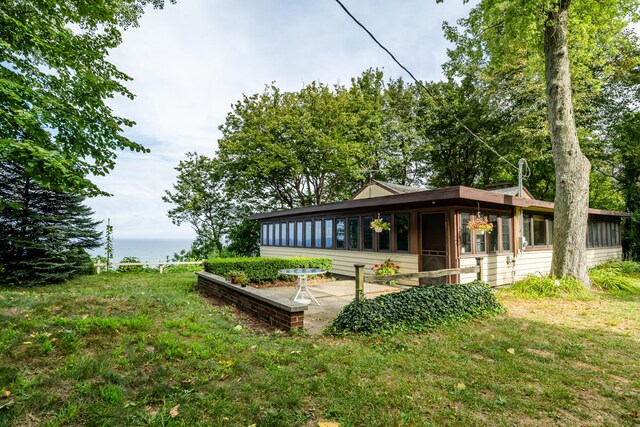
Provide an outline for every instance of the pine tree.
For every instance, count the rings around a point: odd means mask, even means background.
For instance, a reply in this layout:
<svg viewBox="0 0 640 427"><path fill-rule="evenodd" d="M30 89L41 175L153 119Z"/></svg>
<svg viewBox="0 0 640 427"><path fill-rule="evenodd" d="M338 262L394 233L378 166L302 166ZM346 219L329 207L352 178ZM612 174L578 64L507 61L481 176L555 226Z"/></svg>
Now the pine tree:
<svg viewBox="0 0 640 427"><path fill-rule="evenodd" d="M0 212L0 286L36 286L62 282L77 275L91 272L93 267L89 256L85 250L99 246L101 234L95 228L99 223L91 219L92 210L82 203L84 198L80 195L50 190L39 186L32 178L25 174L22 166L10 163L1 163L0 168L0 198L8 202Z"/></svg>

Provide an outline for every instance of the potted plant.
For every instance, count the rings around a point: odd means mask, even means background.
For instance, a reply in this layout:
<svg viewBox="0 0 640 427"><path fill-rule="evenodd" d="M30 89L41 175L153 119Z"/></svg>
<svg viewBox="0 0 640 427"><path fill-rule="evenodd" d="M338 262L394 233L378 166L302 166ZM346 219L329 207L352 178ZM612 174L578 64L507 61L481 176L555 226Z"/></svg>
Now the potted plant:
<svg viewBox="0 0 640 427"><path fill-rule="evenodd" d="M385 222L381 219L377 218L370 222L370 228L374 230L375 232L379 233L383 231L384 230L390 230L390 227L389 223Z"/></svg>
<svg viewBox="0 0 640 427"><path fill-rule="evenodd" d="M233 284L239 284L243 287L247 287L245 286L249 283L249 279L245 272L239 271L232 271L230 272L229 273L229 281Z"/></svg>
<svg viewBox="0 0 640 427"><path fill-rule="evenodd" d="M372 271L373 271L375 275L379 275L386 276L392 275L399 274L400 267L393 262L389 257L384 262L380 264L376 264L372 267ZM396 285L398 283L394 280L388 283L392 285Z"/></svg>
<svg viewBox="0 0 640 427"><path fill-rule="evenodd" d="M482 235L486 233L491 233L493 230L493 224L483 217L478 216L476 217L472 217L467 223L466 228L477 233L478 234Z"/></svg>

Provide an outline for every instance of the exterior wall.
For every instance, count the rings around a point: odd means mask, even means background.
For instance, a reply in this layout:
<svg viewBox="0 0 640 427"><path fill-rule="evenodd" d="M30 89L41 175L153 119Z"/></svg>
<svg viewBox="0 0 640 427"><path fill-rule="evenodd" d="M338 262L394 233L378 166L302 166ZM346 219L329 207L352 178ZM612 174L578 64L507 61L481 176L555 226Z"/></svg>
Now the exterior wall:
<svg viewBox="0 0 640 427"><path fill-rule="evenodd" d="M482 280L493 285L498 285L507 284L512 282L512 275L513 269L512 264L507 262L509 260L513 258L508 254L501 254L499 255L491 255L482 257L481 265L482 269ZM460 258L460 268L468 267L476 265L476 258L468 257ZM460 275L460 283L468 283L474 281L477 277L476 273L469 273Z"/></svg>
<svg viewBox="0 0 640 427"><path fill-rule="evenodd" d="M391 258L393 262L399 264L401 273L413 273L418 272L418 260L419 256L415 254L376 252L358 251L296 248L286 247L264 246L260 248L260 255L264 257L285 257L300 256L324 258L329 258L333 261L332 273L353 277L355 272L354 269L354 264L365 264L365 273L370 273L374 264L379 264L387 258Z"/></svg>
<svg viewBox="0 0 640 427"><path fill-rule="evenodd" d="M521 280L532 274L541 275L549 274L551 265L552 254L553 250L528 250L518 257L510 259L515 259L515 263L508 263L510 256L506 255L486 256L482 258L483 280L492 285L504 285ZM604 247L602 248L589 248L586 252L586 261L588 266L592 267L612 259L618 259L622 258L622 247ZM460 268L476 265L476 259L470 257L460 258ZM476 274L464 274L460 276L460 283L468 283L476 279Z"/></svg>

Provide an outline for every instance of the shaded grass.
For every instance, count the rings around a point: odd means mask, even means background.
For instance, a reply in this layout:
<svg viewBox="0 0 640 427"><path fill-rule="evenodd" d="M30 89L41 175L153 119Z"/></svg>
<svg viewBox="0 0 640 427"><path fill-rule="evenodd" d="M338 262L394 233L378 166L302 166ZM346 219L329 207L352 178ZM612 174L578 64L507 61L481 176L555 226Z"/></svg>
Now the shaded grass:
<svg viewBox="0 0 640 427"><path fill-rule="evenodd" d="M635 425L640 399L640 297L622 299L600 294L587 301L558 299L542 301L523 300L505 292L499 298L510 310L510 314L415 334L333 338L248 329L246 321L230 309L211 305L192 290L196 278L187 273L164 275L105 275L84 277L58 287L0 291L0 390L10 391L9 397L0 397L0 425L248 425L254 423L267 426L314 425L316 419L330 419L344 426L379 425ZM169 410L179 404L179 415L172 419Z"/></svg>

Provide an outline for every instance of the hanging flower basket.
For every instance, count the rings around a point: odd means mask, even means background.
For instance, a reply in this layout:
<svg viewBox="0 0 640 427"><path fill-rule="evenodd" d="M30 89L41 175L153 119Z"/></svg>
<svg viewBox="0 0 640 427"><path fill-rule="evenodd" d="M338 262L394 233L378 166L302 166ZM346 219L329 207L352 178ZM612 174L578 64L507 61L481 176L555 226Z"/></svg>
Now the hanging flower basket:
<svg viewBox="0 0 640 427"><path fill-rule="evenodd" d="M379 218L377 218L370 222L370 228L374 230L376 233L380 233L384 230L390 230L390 226L389 223L383 221Z"/></svg>
<svg viewBox="0 0 640 427"><path fill-rule="evenodd" d="M493 224L484 218L478 217L473 217L467 222L466 229L476 232L476 234L484 235L486 231L486 233L491 233L493 230Z"/></svg>

